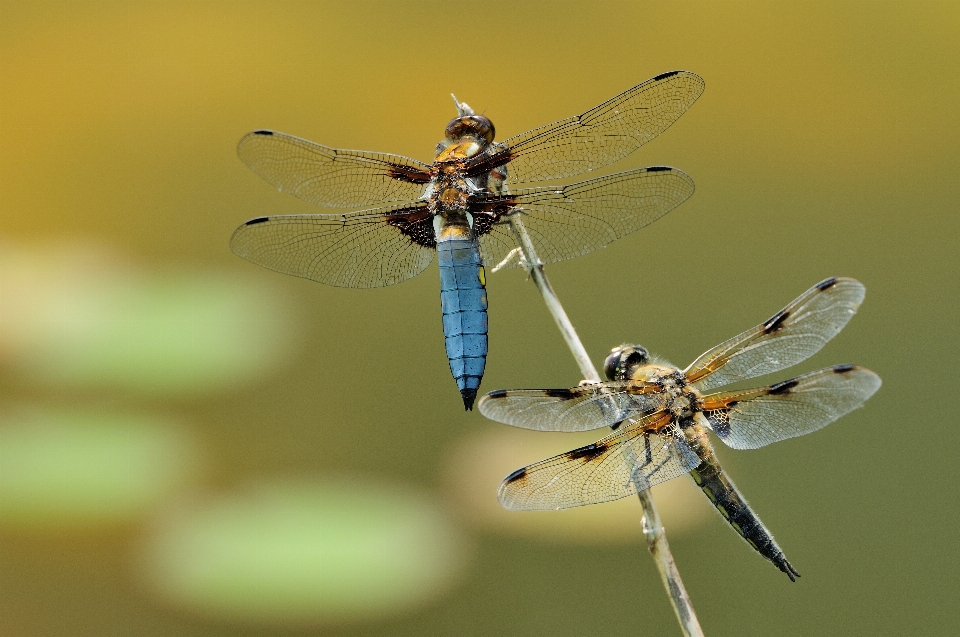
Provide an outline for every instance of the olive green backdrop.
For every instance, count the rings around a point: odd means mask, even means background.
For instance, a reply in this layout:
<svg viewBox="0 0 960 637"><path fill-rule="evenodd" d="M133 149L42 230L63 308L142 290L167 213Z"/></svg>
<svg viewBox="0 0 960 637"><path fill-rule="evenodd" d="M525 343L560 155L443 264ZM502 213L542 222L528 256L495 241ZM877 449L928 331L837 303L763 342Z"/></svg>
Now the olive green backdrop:
<svg viewBox="0 0 960 637"><path fill-rule="evenodd" d="M885 385L864 407L815 434L751 452L719 451L730 472L803 576L795 585L749 549L687 484L658 493L676 560L707 635L852 635L948 634L957 630L958 497L956 397L960 279L960 9L956 3L421 2L417 3L41 3L3 6L0 30L0 633L13 636L456 635L674 635L679 631L640 535L640 509L631 501L573 513L507 514L496 509L495 486L508 470L583 443L590 437L529 437L464 411L444 357L436 265L409 282L376 291L335 289L261 270L228 251L232 229L252 216L320 211L272 189L237 160L235 142L253 128L271 128L337 147L393 152L428 161L454 111L449 92L494 120L500 139L585 110L659 72L687 68L706 79L705 94L672 128L610 170L665 164L683 169L696 181L697 194L659 222L598 252L547 268L553 284L595 361L620 342L638 342L681 367L720 341L762 321L814 283L832 274L857 277L869 291L858 316L815 359L778 377L837 363L860 363L880 373ZM579 374L533 286L520 271L488 274L491 349L482 389L576 385Z"/></svg>

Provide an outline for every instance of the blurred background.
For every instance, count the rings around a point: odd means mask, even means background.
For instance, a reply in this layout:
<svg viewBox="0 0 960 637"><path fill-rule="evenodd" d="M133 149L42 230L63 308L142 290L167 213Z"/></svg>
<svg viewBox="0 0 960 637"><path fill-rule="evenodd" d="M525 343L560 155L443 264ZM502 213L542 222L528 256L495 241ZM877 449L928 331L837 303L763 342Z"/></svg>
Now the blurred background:
<svg viewBox="0 0 960 637"><path fill-rule="evenodd" d="M679 634L642 536L635 499L566 512L508 513L498 507L495 488L508 471L601 436L525 433L464 412L443 352L436 265L404 284L377 290L336 289L262 270L227 249L232 230L251 216L321 211L273 189L237 160L235 143L252 128L272 128L336 147L392 152L427 161L453 111L450 92L493 119L500 139L580 112L663 71L686 68L704 77L707 91L674 126L610 171L663 163L684 169L697 182L696 196L655 224L596 253L548 268L553 284L596 363L616 344L635 341L682 367L707 348L764 320L816 282L830 275L856 276L869 290L859 315L814 359L780 377L844 362L877 370L885 385L864 407L816 434L747 453L719 449L723 463L803 576L795 585L738 539L686 477L654 491L676 559L707 635L957 634L956 572L960 564L955 390L960 282L960 5L953 3L396 2L6 3L0 28L0 630L3 636L488 635ZM579 373L533 286L519 270L488 275L491 350L483 388L575 386Z"/></svg>

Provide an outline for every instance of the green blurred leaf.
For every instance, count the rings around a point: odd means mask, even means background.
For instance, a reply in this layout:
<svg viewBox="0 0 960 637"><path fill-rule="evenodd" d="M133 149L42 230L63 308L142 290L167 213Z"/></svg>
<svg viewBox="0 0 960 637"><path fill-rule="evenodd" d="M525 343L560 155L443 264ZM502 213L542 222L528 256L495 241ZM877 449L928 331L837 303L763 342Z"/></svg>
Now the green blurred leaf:
<svg viewBox="0 0 960 637"><path fill-rule="evenodd" d="M276 295L266 293L247 279L205 272L139 271L96 248L82 244L54 245L32 250L7 248L0 254L0 267L5 283L2 298L4 333L0 340L15 367L37 381L65 386L118 388L153 394L191 394L215 389L260 376L278 362L289 347L291 326Z"/></svg>
<svg viewBox="0 0 960 637"><path fill-rule="evenodd" d="M236 495L188 507L169 518L148 540L143 558L145 576L163 596L190 610L227 618L275 623L319 623L374 618L422 603L451 585L464 561L464 545L457 532L433 504L415 492L386 486L343 481L317 483L279 483L256 486Z"/></svg>
<svg viewBox="0 0 960 637"><path fill-rule="evenodd" d="M197 465L196 452L190 440L173 425L156 418L103 413L73 413L32 411L6 415L0 422L0 522L9 526L60 528L94 527L129 522L139 518L187 482L194 475Z"/></svg>

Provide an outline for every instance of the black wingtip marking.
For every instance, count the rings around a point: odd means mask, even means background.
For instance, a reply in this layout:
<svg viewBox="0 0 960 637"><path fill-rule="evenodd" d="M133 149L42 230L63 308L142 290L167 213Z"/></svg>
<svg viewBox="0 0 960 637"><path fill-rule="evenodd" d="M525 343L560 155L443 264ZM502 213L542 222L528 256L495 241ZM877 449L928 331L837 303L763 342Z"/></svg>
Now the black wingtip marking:
<svg viewBox="0 0 960 637"><path fill-rule="evenodd" d="M832 370L836 373L840 373L840 374L849 372L855 369L855 365L845 364L833 366Z"/></svg>
<svg viewBox="0 0 960 637"><path fill-rule="evenodd" d="M274 135L274 132L270 130L264 130L259 130L253 131L253 134L257 135L270 136Z"/></svg>
<svg viewBox="0 0 960 637"><path fill-rule="evenodd" d="M461 393L465 409L465 411L472 411L477 392L476 389L462 389Z"/></svg>
<svg viewBox="0 0 960 637"><path fill-rule="evenodd" d="M517 481L525 477L527 470L526 468L522 468L515 471L510 474L504 479L504 483L509 484Z"/></svg>
<svg viewBox="0 0 960 637"><path fill-rule="evenodd" d="M606 444L594 443L568 452L564 455L571 460L580 459L588 461L600 455L606 451L608 447Z"/></svg>
<svg viewBox="0 0 960 637"><path fill-rule="evenodd" d="M666 166L652 166L646 168L646 172L658 172L669 171L674 170L670 167Z"/></svg>
<svg viewBox="0 0 960 637"><path fill-rule="evenodd" d="M783 324L790 315L791 312L781 311L763 324L763 332L766 334L770 334L779 330L783 325Z"/></svg>
<svg viewBox="0 0 960 637"><path fill-rule="evenodd" d="M496 390L487 393L486 397L489 399L496 399L505 398L507 395L507 390Z"/></svg>
<svg viewBox="0 0 960 637"><path fill-rule="evenodd" d="M775 395L788 394L790 390L798 385L799 381L795 379L788 380L778 383L769 387L768 394Z"/></svg>
<svg viewBox="0 0 960 637"><path fill-rule="evenodd" d="M255 218L250 220L244 223L246 224L243 225L255 225L261 223L263 223L269 221L269 217L258 217L260 218Z"/></svg>
<svg viewBox="0 0 960 637"><path fill-rule="evenodd" d="M819 283L815 286L818 290L823 291L828 289L834 286L837 282L837 277L831 277L824 280Z"/></svg>
<svg viewBox="0 0 960 637"><path fill-rule="evenodd" d="M671 77L680 73L682 71L669 71L671 72L666 72L656 76L652 79L655 81L659 81Z"/></svg>

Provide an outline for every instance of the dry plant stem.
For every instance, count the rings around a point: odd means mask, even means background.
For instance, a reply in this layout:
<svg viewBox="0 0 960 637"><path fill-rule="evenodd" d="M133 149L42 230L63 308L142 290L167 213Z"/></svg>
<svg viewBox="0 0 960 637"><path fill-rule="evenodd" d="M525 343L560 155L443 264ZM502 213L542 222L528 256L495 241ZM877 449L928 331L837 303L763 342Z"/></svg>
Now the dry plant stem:
<svg viewBox="0 0 960 637"><path fill-rule="evenodd" d="M684 635L688 637L702 637L703 633L674 561L660 518L649 491L644 490L637 493L643 510L643 532L650 552L654 559ZM510 217L511 228L519 242L527 267L562 335L579 366L584 380L599 383L601 379L549 282L521 219L522 214L515 214Z"/></svg>

